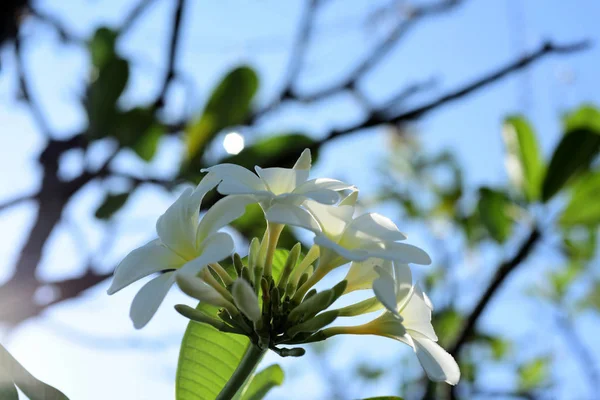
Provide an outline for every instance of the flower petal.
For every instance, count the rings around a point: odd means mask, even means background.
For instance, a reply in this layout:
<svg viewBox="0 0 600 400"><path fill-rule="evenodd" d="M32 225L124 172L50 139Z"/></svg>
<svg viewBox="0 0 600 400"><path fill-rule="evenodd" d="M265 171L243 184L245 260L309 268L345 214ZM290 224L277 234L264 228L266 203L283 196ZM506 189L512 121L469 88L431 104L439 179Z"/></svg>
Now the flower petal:
<svg viewBox="0 0 600 400"><path fill-rule="evenodd" d="M307 181L295 188L294 193L302 195L323 204L334 204L340 199L340 195L336 192L352 188L353 186L337 180L325 178L319 178Z"/></svg>
<svg viewBox="0 0 600 400"><path fill-rule="evenodd" d="M349 293L356 290L371 289L373 286L373 281L379 277L379 276L374 267L379 266L385 269L391 270L391 263L385 261L381 259L371 258L361 262L352 262L352 263L348 272L344 279L348 282L345 293Z"/></svg>
<svg viewBox="0 0 600 400"><path fill-rule="evenodd" d="M339 206L355 206L358 199L358 193L359 195L358 189L354 189L351 193L341 200Z"/></svg>
<svg viewBox="0 0 600 400"><path fill-rule="evenodd" d="M107 293L111 295L134 282L153 273L163 270L176 269L182 266L185 262L185 260L163 245L160 240L156 239L139 248L132 251L121 261L115 271L112 283Z"/></svg>
<svg viewBox="0 0 600 400"><path fill-rule="evenodd" d="M276 203L267 210L264 217L270 222L289 225L303 228L316 233L320 233L320 228L317 222L311 214L302 208L292 205L284 203Z"/></svg>
<svg viewBox="0 0 600 400"><path fill-rule="evenodd" d="M197 273L208 264L218 262L226 258L232 254L234 249L234 242L229 234L222 232L214 233L201 243L199 247L199 256L183 265L180 269L186 273Z"/></svg>
<svg viewBox="0 0 600 400"><path fill-rule="evenodd" d="M233 284L232 289L232 293L235 304L240 311L253 322L257 322L261 317L261 311L258 304L258 299L254 291L245 279L241 278L237 278Z"/></svg>
<svg viewBox="0 0 600 400"><path fill-rule="evenodd" d="M173 204L158 218L156 226L157 233L163 243L182 257L193 257L195 250L195 237L199 214L200 203L194 201L193 192L193 188L187 188Z"/></svg>
<svg viewBox="0 0 600 400"><path fill-rule="evenodd" d="M133 299L130 311L130 316L136 329L141 329L147 324L154 315L174 282L176 274L172 271L163 274L151 280L143 286Z"/></svg>
<svg viewBox="0 0 600 400"><path fill-rule="evenodd" d="M317 234L314 239L314 243L319 246L333 250L336 253L344 258L349 261L364 261L370 257L369 253L360 249L348 249L339 245L338 243L321 234Z"/></svg>
<svg viewBox="0 0 600 400"><path fill-rule="evenodd" d="M344 240L361 241L388 241L392 242L406 239L406 236L400 232L394 223L386 217L376 213L367 213L354 219L349 224L344 234Z"/></svg>
<svg viewBox="0 0 600 400"><path fill-rule="evenodd" d="M398 312L397 308L395 284L394 278L392 276L389 272L379 268L378 272L380 277L373 281L373 290L378 300L385 306L388 311L397 316L401 318Z"/></svg>
<svg viewBox="0 0 600 400"><path fill-rule="evenodd" d="M309 171L304 169L271 168L262 168L257 166L255 169L258 175L266 185L271 192L276 195L293 192L295 188L303 183L308 179Z"/></svg>
<svg viewBox="0 0 600 400"><path fill-rule="evenodd" d="M400 314L403 318L405 327L410 330L415 331L432 340L437 341L437 336L431 323L431 317L432 311L425 300L424 294L419 286L415 285L412 295L406 304L400 310Z"/></svg>
<svg viewBox="0 0 600 400"><path fill-rule="evenodd" d="M354 207L348 206L332 206L321 204L315 201L307 200L304 205L306 209L310 212L320 225L321 229L325 235L332 239L336 239L341 235L348 224L352 220L352 216L354 212Z"/></svg>
<svg viewBox="0 0 600 400"><path fill-rule="evenodd" d="M311 154L310 149L306 148L302 153L298 159L293 167L293 169L300 170L310 170L311 168Z"/></svg>
<svg viewBox="0 0 600 400"><path fill-rule="evenodd" d="M227 307L231 305L218 291L206 283L193 273L180 270L175 273L176 282L181 290L188 295L202 302L219 307Z"/></svg>
<svg viewBox="0 0 600 400"><path fill-rule="evenodd" d="M460 379L460 369L453 357L434 341L417 335L412 336L415 346L415 351L420 362L423 368L430 379L437 382L444 381L452 385L456 385Z"/></svg>
<svg viewBox="0 0 600 400"><path fill-rule="evenodd" d="M396 288L396 295L397 309L401 310L410 299L414 290L415 286L413 286L412 277L412 272L410 268L407 264L394 263L394 273Z"/></svg>
<svg viewBox="0 0 600 400"><path fill-rule="evenodd" d="M238 218L244 215L247 206L258 201L253 196L245 195L230 195L216 202L206 213L202 218L197 228L197 246L210 235L216 232Z"/></svg>
<svg viewBox="0 0 600 400"><path fill-rule="evenodd" d="M223 180L218 187L218 192L225 195L232 194L250 194L267 190L264 184L259 177L247 169L238 165L232 164L221 164L205 169L201 172L208 172Z"/></svg>
<svg viewBox="0 0 600 400"><path fill-rule="evenodd" d="M423 250L418 247L409 244L393 242L377 243L372 242L361 247L374 257L378 257L394 261L405 264L412 263L423 265L431 264L431 260L428 254Z"/></svg>

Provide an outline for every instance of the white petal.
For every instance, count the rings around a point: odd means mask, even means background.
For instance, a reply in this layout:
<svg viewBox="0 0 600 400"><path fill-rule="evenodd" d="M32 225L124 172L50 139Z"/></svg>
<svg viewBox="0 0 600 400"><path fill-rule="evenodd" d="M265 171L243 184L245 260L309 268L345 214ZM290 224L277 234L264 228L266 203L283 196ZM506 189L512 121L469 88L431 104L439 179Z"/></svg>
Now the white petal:
<svg viewBox="0 0 600 400"><path fill-rule="evenodd" d="M370 253L373 257L378 257L394 261L405 264L412 263L423 265L431 264L431 260L427 253L418 247L404 243L391 242L379 243L379 244L371 242L372 243L367 243L361 247Z"/></svg>
<svg viewBox="0 0 600 400"><path fill-rule="evenodd" d="M125 287L138 280L153 273L163 270L176 269L182 266L186 261L165 246L161 244L160 240L156 239L139 248L132 251L121 261L115 271L112 283L108 291L108 295L113 294Z"/></svg>
<svg viewBox="0 0 600 400"><path fill-rule="evenodd" d="M198 225L197 230L197 243L198 245L210 235L216 232L238 218L244 215L247 205L255 203L256 199L252 196L246 195L230 195L216 202L205 214Z"/></svg>
<svg viewBox="0 0 600 400"><path fill-rule="evenodd" d="M304 205L307 210L311 213L318 222L324 234L325 234L332 239L336 239L341 235L348 224L351 220L354 212L354 207L348 206L338 206L338 207L321 204L311 200L307 200Z"/></svg>
<svg viewBox="0 0 600 400"><path fill-rule="evenodd" d="M307 181L302 184L295 189L293 193L304 195L304 196L323 204L334 204L339 200L340 196L336 191L344 190L353 187L353 186L340 181L324 178L320 178Z"/></svg>
<svg viewBox="0 0 600 400"><path fill-rule="evenodd" d="M415 346L415 351L420 362L423 368L431 380L438 382L444 381L452 385L456 385L460 379L460 369L453 357L434 341L416 335L412 336Z"/></svg>
<svg viewBox="0 0 600 400"><path fill-rule="evenodd" d="M373 281L379 277L379 276L374 267L379 266L389 270L392 264L384 260L375 258L371 258L361 262L353 262L350 267L349 271L344 279L348 282L345 293L349 293L356 290L371 289L373 285Z"/></svg>
<svg viewBox="0 0 600 400"><path fill-rule="evenodd" d="M257 166L255 169L257 173L266 185L269 190L276 195L293 192L295 188L303 183L307 180L309 174L308 170L300 169L274 168L262 168Z"/></svg>
<svg viewBox="0 0 600 400"><path fill-rule="evenodd" d="M348 249L341 246L336 242L321 234L317 234L315 237L314 242L316 245L330 249L347 260L350 261L364 261L370 257L369 253L360 249Z"/></svg>
<svg viewBox="0 0 600 400"><path fill-rule="evenodd" d="M156 228L158 235L163 243L182 257L192 257L195 252L195 240L197 223L198 223L200 203L194 201L193 192L192 188L187 188L173 204L157 220Z"/></svg>
<svg viewBox="0 0 600 400"><path fill-rule="evenodd" d="M200 205L203 199L207 192L208 192L218 185L221 180L222 179L215 174L207 173L203 178L194 190L191 196L192 196L191 201Z"/></svg>
<svg viewBox="0 0 600 400"><path fill-rule="evenodd" d="M136 329L141 329L147 324L154 315L174 282L175 278L174 271L163 274L145 284L136 295L133 300L130 311L130 316Z"/></svg>
<svg viewBox="0 0 600 400"><path fill-rule="evenodd" d="M230 303L225 300L221 294L212 287L196 276L196 274L179 270L176 273L176 281L181 290L188 295L203 302L220 307L227 307Z"/></svg>
<svg viewBox="0 0 600 400"><path fill-rule="evenodd" d="M247 281L242 278L238 278L233 284L232 289L232 293L235 304L241 312L253 322L257 322L261 317L261 311L258 304L258 299L254 291Z"/></svg>
<svg viewBox="0 0 600 400"><path fill-rule="evenodd" d="M266 219L270 222L289 225L303 228L316 233L320 233L320 228L317 222L309 212L299 207L293 205L282 203L276 203L267 210L265 215Z"/></svg>
<svg viewBox="0 0 600 400"><path fill-rule="evenodd" d="M394 223L388 218L376 213L367 213L354 219L348 226L344 236L344 240L369 241L388 241L392 242L406 239L406 236L400 232Z"/></svg>
<svg viewBox="0 0 600 400"><path fill-rule="evenodd" d="M358 189L354 189L351 193L341 200L341 201L339 205L342 206L355 206L358 199Z"/></svg>
<svg viewBox="0 0 600 400"><path fill-rule="evenodd" d="M235 164L221 164L203 170L201 171L210 173L223 180L218 187L218 191L222 194L251 194L256 192L265 191L266 187L259 177L247 169Z"/></svg>
<svg viewBox="0 0 600 400"><path fill-rule="evenodd" d="M424 298L424 295L419 286L415 285L412 295L406 304L400 310L400 314L404 320L404 326L408 329L415 331L432 340L438 340L437 336L431 323L431 314L432 312Z"/></svg>
<svg viewBox="0 0 600 400"><path fill-rule="evenodd" d="M199 256L183 265L180 269L185 273L197 273L205 266L211 263L219 262L232 254L234 249L234 242L230 235L223 232L218 232L208 237L204 242L201 242L198 252Z"/></svg>
<svg viewBox="0 0 600 400"><path fill-rule="evenodd" d="M306 148L302 153L298 159L293 167L293 169L300 170L310 170L311 168L311 154L310 149Z"/></svg>
<svg viewBox="0 0 600 400"><path fill-rule="evenodd" d="M400 317L397 308L395 285L394 279L390 273L384 270L378 270L380 277L376 279L373 283L373 290L378 300L385 306L388 311L397 316Z"/></svg>

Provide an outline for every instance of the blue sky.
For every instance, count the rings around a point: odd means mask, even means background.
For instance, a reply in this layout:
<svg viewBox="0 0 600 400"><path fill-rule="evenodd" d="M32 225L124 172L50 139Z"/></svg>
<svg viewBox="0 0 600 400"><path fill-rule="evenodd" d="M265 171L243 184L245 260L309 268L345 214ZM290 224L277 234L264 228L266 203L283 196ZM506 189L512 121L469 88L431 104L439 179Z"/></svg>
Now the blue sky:
<svg viewBox="0 0 600 400"><path fill-rule="evenodd" d="M151 399L172 397L178 342L186 323L169 306L188 299L174 291L153 322L143 331L134 331L128 318L128 306L139 285L112 297L105 296L105 284L85 294L84 299L59 305L40 318L25 323L7 339L11 351L37 375L55 384L76 399L117 398ZM386 59L359 86L375 102L384 100L409 83L434 77L438 83L434 89L411 100L405 107L414 106L451 90L538 46L547 38L559 44L582 39L600 40L597 24L600 3L590 0L567 2L556 0L467 0L463 6L445 16L431 18L411 31ZM549 57L527 70L428 115L415 126L427 150L449 149L457 153L471 185L506 183L500 122L508 113L525 112L537 128L544 152L548 156L559 135L558 114L585 101L600 104L600 51L596 45L588 51L566 57ZM175 84L169 95L167 114L174 119L198 111L216 80L230 68L244 62L257 69L262 81L257 103L269 102L286 72L287 51L293 40L303 2L224 0L220 2L188 2L178 65L186 81ZM85 126L85 115L78 101L89 73L86 53L75 46L62 46L52 30L34 20L25 24L27 66L34 93L57 136L63 137ZM378 1L329 1L320 13L314 38L298 88L309 93L349 70L390 27L394 17L387 15L375 25L365 25L365 18ZM44 144L24 104L14 101L17 86L11 50L4 48L0 73L0 133L4 141L0 170L17 172L0 174L0 201L34 191L39 185L40 172L33 162ZM158 0L119 44L119 51L135 60L133 75L123 103L134 104L154 99L162 78L172 1ZM75 275L86 260L81 248L97 249L104 245L102 231L108 228L91 216L103 192L99 185L91 185L68 207L65 220L53 234L44 254L40 274L55 278ZM366 196L376 193L373 175L386 156L387 135L385 129L373 129L337 140L325 147L314 176L341 177L358 185ZM329 128L351 124L363 117L361 107L349 96L340 95L312 105L291 105L263 120L250 137L295 130L319 137ZM118 239L109 253L96 259L101 268L111 268L126 252L153 237L155 220L175 197L159 189L144 188L131 200L112 227ZM88 37L99 24L116 27L135 2L111 0L83 2L49 0L35 2L39 8L58 16L78 37ZM364 338L337 340L332 346L342 355L329 362L343 380L345 364L358 361L393 363L410 349L385 339ZM0 213L0 280L7 279L36 211L32 204L24 204ZM527 304L516 311L517 288L523 287L541 268L529 264L506 283L510 287L495 300L505 308L483 321L493 329L505 329L506 322L502 317L510 314L516 322L529 320L539 304ZM118 168L167 178L175 173L182 144L175 138L164 139L157 158L147 166L130 154L123 154L116 161ZM317 371L306 368L301 360L281 360L291 378L284 390L273 391L272 399L283 398L290 388L301 398L322 398L325 389ZM562 391L585 394L584 381L577 377L577 366L565 369L568 382ZM70 153L61 170L66 176L77 174L82 168L82 154ZM507 333L520 341L532 333L531 327L516 324ZM394 385L385 380L376 387L368 387L365 395L389 394ZM464 273L485 278L487 269L475 260ZM581 330L597 326L597 320L583 318ZM95 151L99 160L107 149L100 144ZM552 343L564 354L563 343ZM270 356L265 363L279 361L276 356ZM352 352L356 346L369 351ZM314 392L306 393L307 381Z"/></svg>

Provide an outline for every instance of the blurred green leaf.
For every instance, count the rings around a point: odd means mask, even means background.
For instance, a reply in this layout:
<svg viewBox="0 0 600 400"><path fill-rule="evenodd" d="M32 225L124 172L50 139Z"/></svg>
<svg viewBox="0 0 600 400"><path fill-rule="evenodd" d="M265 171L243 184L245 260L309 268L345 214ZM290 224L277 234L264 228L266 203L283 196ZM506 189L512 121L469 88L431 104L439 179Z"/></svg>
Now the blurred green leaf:
<svg viewBox="0 0 600 400"><path fill-rule="evenodd" d="M112 135L114 126L117 122L117 102L126 87L129 77L129 66L126 60L117 57L113 57L106 61L104 65L98 69L96 79L92 81L88 89L87 98L87 105L88 120L90 125L89 132L92 138L100 138Z"/></svg>
<svg viewBox="0 0 600 400"><path fill-rule="evenodd" d="M362 363L357 366L356 371L357 375L366 380L377 380L386 373L385 369L381 367L373 366L369 365L365 363Z"/></svg>
<svg viewBox="0 0 600 400"><path fill-rule="evenodd" d="M5 384L5 377L9 382L13 382L30 400L68 400L67 396L53 387L39 380L29 373L1 344L0 347L0 377L1 379L0 384ZM17 392L10 387L4 387L0 393L1 395L12 396ZM7 397L7 400L12 400L19 397Z"/></svg>
<svg viewBox="0 0 600 400"><path fill-rule="evenodd" d="M551 198L565 186L572 177L588 168L600 149L600 131L596 131L586 128L579 128L568 132L563 136L561 141L555 150L547 170L542 187L542 201L547 201Z"/></svg>
<svg viewBox="0 0 600 400"><path fill-rule="evenodd" d="M102 68L111 59L115 57L115 50L116 40L118 36L117 32L106 27L99 27L88 44L93 65L98 68Z"/></svg>
<svg viewBox="0 0 600 400"><path fill-rule="evenodd" d="M565 115L563 123L565 132L568 132L580 129L588 129L596 132L600 132L600 110L592 104L584 104L576 110Z"/></svg>
<svg viewBox="0 0 600 400"><path fill-rule="evenodd" d="M156 120L153 107L136 107L119 114L113 135L118 139L120 146L132 148L144 161L150 161L156 152L160 139L164 133L164 129L160 123Z"/></svg>
<svg viewBox="0 0 600 400"><path fill-rule="evenodd" d="M596 251L597 239L597 226L578 226L576 227L570 227L564 230L563 231L563 245L568 257L575 261L587 261L594 257Z"/></svg>
<svg viewBox="0 0 600 400"><path fill-rule="evenodd" d="M562 226L584 225L595 226L600 223L600 172L594 172L584 175L574 183L570 201L560 217L559 222Z"/></svg>
<svg viewBox="0 0 600 400"><path fill-rule="evenodd" d="M513 204L504 193L483 186L479 191L480 196L478 205L478 209L480 216L482 222L493 239L500 243L504 242L509 236L512 229L513 221L509 214L509 207Z"/></svg>
<svg viewBox="0 0 600 400"><path fill-rule="evenodd" d="M315 144L314 140L302 134L292 133L268 137L258 141L252 145L244 149L243 151L236 155L229 156L220 161L220 163L230 163L237 164L249 169L254 169L255 164L266 166L264 162L270 160L277 159L283 154L296 152L299 156L303 150ZM313 164L318 156L317 152L312 152ZM287 167L284 165L278 165L276 166ZM293 158L292 163L296 161Z"/></svg>
<svg viewBox="0 0 600 400"><path fill-rule="evenodd" d="M130 194L129 191L125 193L117 194L107 194L101 204L98 208L95 213L95 218L106 220L111 218L117 211L123 207L127 200Z"/></svg>
<svg viewBox="0 0 600 400"><path fill-rule="evenodd" d="M519 378L518 388L522 391L528 391L540 387L548 379L549 371L549 359L545 357L541 357L533 360L520 366L518 370Z"/></svg>
<svg viewBox="0 0 600 400"><path fill-rule="evenodd" d="M503 132L503 136L507 153L507 161L508 172L512 179L523 191L526 198L530 201L536 200L539 196L544 167L537 140L534 130L526 119L522 116L510 116L505 120Z"/></svg>
<svg viewBox="0 0 600 400"><path fill-rule="evenodd" d="M509 351L511 347L511 342L508 340L501 337L477 333L476 337L477 341L481 342L485 344L489 347L493 360L499 361L506 356Z"/></svg>
<svg viewBox="0 0 600 400"><path fill-rule="evenodd" d="M441 344L446 345L451 343L459 332L463 322L462 316L454 309L444 309L434 315L433 323Z"/></svg>
<svg viewBox="0 0 600 400"><path fill-rule="evenodd" d="M205 147L219 132L227 127L240 124L244 122L251 108L251 102L258 88L259 82L256 72L251 67L243 66L234 69L227 74L212 93L200 118L189 124L185 131L187 147L188 159L192 160L201 156Z"/></svg>
<svg viewBox="0 0 600 400"><path fill-rule="evenodd" d="M554 300L560 301L566 294L570 286L583 270L583 267L580 263L571 261L567 266L555 271L551 271L549 274L549 279L552 287Z"/></svg>
<svg viewBox="0 0 600 400"><path fill-rule="evenodd" d="M578 309L593 309L596 311L600 311L600 280L595 280L587 293L578 303Z"/></svg>
<svg viewBox="0 0 600 400"><path fill-rule="evenodd" d="M284 373L279 365L275 364L264 369L252 377L246 389L239 399L244 400L260 400L264 398L271 389L282 384L284 379Z"/></svg>
<svg viewBox="0 0 600 400"><path fill-rule="evenodd" d="M366 398L362 400L403 400L403 398L396 396L378 396L380 397L376 397Z"/></svg>

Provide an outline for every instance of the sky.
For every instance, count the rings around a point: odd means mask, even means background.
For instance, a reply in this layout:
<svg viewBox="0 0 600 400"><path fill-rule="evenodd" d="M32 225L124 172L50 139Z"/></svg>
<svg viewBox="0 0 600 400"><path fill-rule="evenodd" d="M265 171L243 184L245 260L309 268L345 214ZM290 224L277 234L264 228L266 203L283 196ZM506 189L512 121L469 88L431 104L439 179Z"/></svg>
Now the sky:
<svg viewBox="0 0 600 400"><path fill-rule="evenodd" d="M86 293L83 299L60 304L34 320L28 321L1 340L33 374L59 387L74 399L134 398L139 399L172 398L179 341L187 323L170 306L190 300L174 289L152 322L143 331L135 331L128 318L128 307L140 283L109 297L104 283ZM600 40L597 24L600 4L593 0L566 2L555 0L468 0L455 11L419 24L359 86L374 103L381 102L415 80L437 79L435 88L410 100L404 107L417 106L490 71L549 40L560 44L583 39ZM507 114L525 112L537 129L544 153L549 155L560 134L559 114L584 102L600 104L599 49L596 45L587 51L566 57L548 57L521 74L505 79L456 103L438 109L416 124L417 133L429 151L450 150L458 155L469 185L501 185L506 182L500 124ZM286 72L288 55L304 2L224 0L220 2L187 1L178 66L185 79L169 90L167 115L173 119L199 111L216 80L229 69L244 62L258 70L261 84L257 105L270 101ZM91 184L72 201L44 251L40 275L53 280L75 275L87 260L86 250L111 249L94 260L105 272L132 249L154 237L155 221L176 196L156 188L141 188L110 226L92 218L103 192L102 186ZM78 101L89 73L86 53L75 46L63 46L50 28L32 19L24 24L26 60L34 91L56 137L65 137L86 125L85 115ZM348 71L390 28L394 16L386 15L376 24L366 25L365 18L379 1L328 1L318 16L316 31L297 88L307 94ZM4 141L0 165L0 202L36 190L41 174L34 161L44 143L24 103L15 101L17 84L11 49L3 48L0 75L0 136ZM161 81L173 2L158 0L119 43L119 52L136 61L123 105L153 100ZM339 139L325 146L313 175L342 178L356 184L366 198L378 193L376 171L387 155L388 135L384 129L372 129ZM350 96L340 95L312 105L290 105L261 121L257 129L247 133L247 141L281 132L298 131L318 137L333 127L343 127L359 121L364 112ZM541 267L529 262L505 284L511 289L500 292L483 324L504 332L519 343L540 339L527 323L540 305L530 301L523 303L519 290L538 275ZM135 1L79 1L37 0L36 7L60 18L74 34L85 39L100 25L118 26ZM395 366L399 355L408 354L408 347L378 337L333 341L334 358L325 360L341 381L348 377L347 365L359 361ZM269 355L264 363L280 362L290 378L283 388L272 391L271 399L326 398L327 392L319 368L307 368L305 363L320 359L310 350L305 362ZM34 204L23 204L0 213L0 281L7 279L36 213ZM183 145L175 138L164 139L157 157L147 166L126 152L115 160L117 167L142 175L168 178L175 174ZM564 358L565 383L558 392L564 396L575 393L585 399L585 384L568 354L568 343L550 342ZM76 176L83 167L83 155L73 151L60 165L63 177ZM486 265L467 265L465 276L484 280L501 253ZM390 379L362 389L369 396L388 394L396 387ZM578 329L597 329L597 320L584 317ZM101 162L107 148L98 144L92 162ZM504 383L514 378L494 369L490 373ZM113 233L114 244L103 240L106 229ZM418 234L411 237L413 243L427 247ZM414 359L405 372L409 376L418 366ZM476 297L466 296L463 306L468 309ZM522 357L541 350L525 348ZM550 330L553 322L541 320Z"/></svg>

